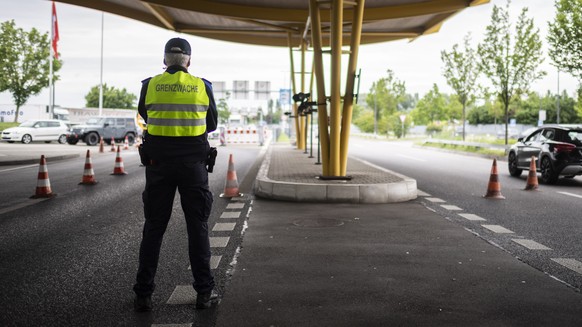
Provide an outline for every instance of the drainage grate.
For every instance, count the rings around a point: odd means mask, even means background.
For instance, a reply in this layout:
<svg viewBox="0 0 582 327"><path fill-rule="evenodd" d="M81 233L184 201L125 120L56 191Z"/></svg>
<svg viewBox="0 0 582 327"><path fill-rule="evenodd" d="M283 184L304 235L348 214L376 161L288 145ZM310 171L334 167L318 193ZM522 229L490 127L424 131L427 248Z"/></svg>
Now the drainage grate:
<svg viewBox="0 0 582 327"><path fill-rule="evenodd" d="M293 221L293 225L300 227L315 228L319 228L336 227L344 225L343 221L336 219L321 218L317 218L315 219L300 219Z"/></svg>

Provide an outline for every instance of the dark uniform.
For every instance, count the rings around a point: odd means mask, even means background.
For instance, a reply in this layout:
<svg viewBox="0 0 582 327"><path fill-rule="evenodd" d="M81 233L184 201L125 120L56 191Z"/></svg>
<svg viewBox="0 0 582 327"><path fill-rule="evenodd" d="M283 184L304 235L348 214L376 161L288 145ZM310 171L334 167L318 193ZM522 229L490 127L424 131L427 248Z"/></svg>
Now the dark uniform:
<svg viewBox="0 0 582 327"><path fill-rule="evenodd" d="M183 66L170 66L164 73L143 81L138 107L139 113L149 125L142 149L148 158L146 166L146 184L143 196L145 223L139 257L139 267L134 288L137 297L150 297L155 287L154 281L163 237L171 215L176 188L180 192L181 204L186 219L189 245L189 256L194 280L193 287L198 294L211 292L214 287L214 279L210 269L210 249L207 223L213 202L213 196L209 189L206 162L210 149L206 134L215 130L217 126L217 112L210 82L190 75Z"/></svg>

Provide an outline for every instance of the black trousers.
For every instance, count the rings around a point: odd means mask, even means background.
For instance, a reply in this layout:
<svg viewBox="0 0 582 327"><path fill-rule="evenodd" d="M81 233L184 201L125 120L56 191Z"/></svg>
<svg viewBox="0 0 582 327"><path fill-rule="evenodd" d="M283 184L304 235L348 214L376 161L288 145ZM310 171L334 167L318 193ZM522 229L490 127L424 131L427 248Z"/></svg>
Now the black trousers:
<svg viewBox="0 0 582 327"><path fill-rule="evenodd" d="M194 281L193 286L196 292L201 293L210 292L214 286L214 280L210 267L210 259L211 255L208 231L208 220L212 206L213 198L208 185L208 173L203 162L193 162L191 163L164 163L146 166L146 184L143 195L145 222L139 256L139 265L134 292L140 296L147 296L152 294L155 288L154 281L158 264L161 245L171 215L176 188L180 192L181 204L185 217L187 227L189 247L189 257Z"/></svg>

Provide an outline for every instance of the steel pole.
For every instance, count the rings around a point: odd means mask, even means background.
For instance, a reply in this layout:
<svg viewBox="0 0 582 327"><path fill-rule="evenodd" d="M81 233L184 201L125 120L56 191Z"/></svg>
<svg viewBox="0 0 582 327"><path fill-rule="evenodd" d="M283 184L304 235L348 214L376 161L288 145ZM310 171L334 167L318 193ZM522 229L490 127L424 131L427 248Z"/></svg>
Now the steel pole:
<svg viewBox="0 0 582 327"><path fill-rule="evenodd" d="M340 142L341 136L341 95L340 91L341 85L341 61L342 49L343 27L343 0L332 0L331 35L331 69L330 108L330 172L331 176L340 176L341 172L340 158L341 152Z"/></svg>

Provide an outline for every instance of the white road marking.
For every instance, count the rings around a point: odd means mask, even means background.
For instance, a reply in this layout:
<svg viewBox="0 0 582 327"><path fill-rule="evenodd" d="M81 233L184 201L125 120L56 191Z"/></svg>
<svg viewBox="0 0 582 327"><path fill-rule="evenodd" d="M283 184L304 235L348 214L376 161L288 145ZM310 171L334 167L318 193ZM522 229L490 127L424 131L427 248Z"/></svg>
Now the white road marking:
<svg viewBox="0 0 582 327"><path fill-rule="evenodd" d="M544 245L539 243L532 240L524 239L513 239L511 240L531 250L552 250L552 249Z"/></svg>
<svg viewBox="0 0 582 327"><path fill-rule="evenodd" d="M212 231L231 231L235 229L236 223L216 223L213 228Z"/></svg>
<svg viewBox="0 0 582 327"><path fill-rule="evenodd" d="M38 164L32 164L34 165L19 166L21 167L12 168L8 169L0 170L0 173L5 172L16 170L28 168L33 167L38 167Z"/></svg>
<svg viewBox="0 0 582 327"><path fill-rule="evenodd" d="M8 212L26 207L43 201L49 200L51 198L42 198L38 199L30 199L25 202L9 207L1 209L0 210L0 215Z"/></svg>
<svg viewBox="0 0 582 327"><path fill-rule="evenodd" d="M563 266L580 274L582 274L582 262L578 261L574 259L566 258L551 258L551 260Z"/></svg>
<svg viewBox="0 0 582 327"><path fill-rule="evenodd" d="M223 256L211 256L210 263L210 268L213 269L217 269L222 257ZM188 270L191 270L191 266L190 267L189 265Z"/></svg>
<svg viewBox="0 0 582 327"><path fill-rule="evenodd" d="M487 220L479 216L474 214L464 213L459 213L459 216L461 216L466 219L472 221L485 221Z"/></svg>
<svg viewBox="0 0 582 327"><path fill-rule="evenodd" d="M417 189L417 195L419 196L428 197L431 195L427 193Z"/></svg>
<svg viewBox="0 0 582 327"><path fill-rule="evenodd" d="M210 237L210 247L226 247L229 241L230 237Z"/></svg>
<svg viewBox="0 0 582 327"><path fill-rule="evenodd" d="M241 213L240 211L235 211L233 212L223 212L220 217L221 218L239 218Z"/></svg>
<svg viewBox="0 0 582 327"><path fill-rule="evenodd" d="M480 225L483 227L493 232L501 234L509 234L514 233L514 232L503 227L499 225Z"/></svg>
<svg viewBox="0 0 582 327"><path fill-rule="evenodd" d="M227 209L240 209L244 208L245 203L236 202L238 203L229 203L226 208Z"/></svg>
<svg viewBox="0 0 582 327"><path fill-rule="evenodd" d="M417 161L422 162L426 162L426 160L425 159L421 159L414 157L401 154L397 154L398 156L408 159Z"/></svg>
<svg viewBox="0 0 582 327"><path fill-rule="evenodd" d="M579 195L567 192L556 192L558 193L569 196L578 198L582 198L582 195Z"/></svg>
<svg viewBox="0 0 582 327"><path fill-rule="evenodd" d="M429 197L425 199L427 200L434 203L445 203L446 201L442 199L433 197Z"/></svg>
<svg viewBox="0 0 582 327"><path fill-rule="evenodd" d="M456 211L461 211L464 210L459 207L454 205L442 205L440 206L447 210Z"/></svg>
<svg viewBox="0 0 582 327"><path fill-rule="evenodd" d="M192 285L177 285L171 295L166 304L173 305L180 305L195 304L197 292L193 289Z"/></svg>

